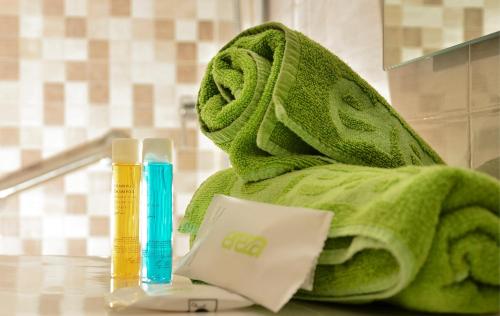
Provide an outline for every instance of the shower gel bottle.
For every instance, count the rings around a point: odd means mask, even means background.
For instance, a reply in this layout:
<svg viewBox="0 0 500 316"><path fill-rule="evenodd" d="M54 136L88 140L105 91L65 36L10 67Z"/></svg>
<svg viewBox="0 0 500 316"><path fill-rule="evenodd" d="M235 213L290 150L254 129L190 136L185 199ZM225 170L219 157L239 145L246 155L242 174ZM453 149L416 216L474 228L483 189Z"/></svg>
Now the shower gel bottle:
<svg viewBox="0 0 500 316"><path fill-rule="evenodd" d="M139 150L139 141L135 139L127 139L114 139L112 145L112 175L113 213L111 217L112 254L111 275L114 283L119 283L130 284L135 281L139 282L140 270L140 251L139 228L139 201L140 191L141 169Z"/></svg>
<svg viewBox="0 0 500 316"><path fill-rule="evenodd" d="M150 138L143 141L143 206L141 210L141 233L142 255L142 269L141 278L143 282L150 283L171 283L172 275L172 232L173 226L172 197L172 180L173 176L172 153L172 142L168 139Z"/></svg>

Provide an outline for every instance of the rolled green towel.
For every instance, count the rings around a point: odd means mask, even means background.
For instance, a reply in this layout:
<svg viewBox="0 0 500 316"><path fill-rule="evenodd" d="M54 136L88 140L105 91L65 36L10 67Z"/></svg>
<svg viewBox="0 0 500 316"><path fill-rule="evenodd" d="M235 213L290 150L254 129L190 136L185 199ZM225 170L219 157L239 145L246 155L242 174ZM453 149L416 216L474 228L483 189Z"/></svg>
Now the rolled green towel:
<svg viewBox="0 0 500 316"><path fill-rule="evenodd" d="M439 156L426 144L372 87L336 56L309 38L278 23L268 23L245 31L222 48L209 64L200 88L197 109L203 133L229 154L231 164L244 181L256 181L276 176L286 172L334 162L381 167L396 167L406 165L429 165L443 162Z"/></svg>
<svg viewBox="0 0 500 316"><path fill-rule="evenodd" d="M500 182L478 172L443 166L416 167L412 166L388 169L339 164L330 164L287 173L270 179L249 183L240 178L234 169L228 169L211 176L195 193L180 227L180 231L195 235L207 208L214 194L225 194L240 198L282 205L305 207L333 211L335 215L324 250L320 256L315 275L313 292L300 291L295 297L310 300L355 303L383 300L411 309L430 312L465 313L499 312L500 308Z"/></svg>

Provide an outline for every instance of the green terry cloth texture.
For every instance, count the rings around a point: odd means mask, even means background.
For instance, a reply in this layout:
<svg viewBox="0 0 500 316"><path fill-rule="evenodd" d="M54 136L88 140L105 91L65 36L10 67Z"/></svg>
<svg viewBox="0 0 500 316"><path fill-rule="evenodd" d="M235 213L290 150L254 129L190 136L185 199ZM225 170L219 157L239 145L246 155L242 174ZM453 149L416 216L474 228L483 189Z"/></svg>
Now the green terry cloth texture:
<svg viewBox="0 0 500 316"><path fill-rule="evenodd" d="M498 312L500 304L500 220L500 183L491 177L477 172L444 166L411 166L389 169L339 164L329 164L292 172L257 182L246 182L232 169L220 171L204 182L194 195L179 231L195 235L207 208L214 194L223 194L250 200L289 206L297 206L331 211L335 213L324 249L319 258L312 292L300 291L295 298L311 300L353 303L361 303L377 300L385 300L409 309L431 312L464 313L477 313Z"/></svg>
<svg viewBox="0 0 500 316"><path fill-rule="evenodd" d="M236 172L247 182L270 178L290 171L334 162L390 168L407 165L429 165L444 162L408 125L372 87L336 56L309 38L278 23L269 23L244 31L222 48L209 64L201 85L197 105L197 110L203 133L227 153Z"/></svg>

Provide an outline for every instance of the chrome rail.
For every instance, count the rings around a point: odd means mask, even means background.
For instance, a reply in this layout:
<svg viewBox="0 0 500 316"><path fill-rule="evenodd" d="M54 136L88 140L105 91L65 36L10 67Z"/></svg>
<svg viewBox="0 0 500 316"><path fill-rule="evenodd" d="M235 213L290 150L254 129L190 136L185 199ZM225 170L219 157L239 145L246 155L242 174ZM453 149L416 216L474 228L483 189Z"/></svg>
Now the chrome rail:
<svg viewBox="0 0 500 316"><path fill-rule="evenodd" d="M131 137L127 132L116 130L112 130L100 138L67 150L48 158L8 174L0 178L0 200L19 192L40 184L49 180L63 175L94 163L99 161L104 158L111 158L111 149L112 139Z"/></svg>

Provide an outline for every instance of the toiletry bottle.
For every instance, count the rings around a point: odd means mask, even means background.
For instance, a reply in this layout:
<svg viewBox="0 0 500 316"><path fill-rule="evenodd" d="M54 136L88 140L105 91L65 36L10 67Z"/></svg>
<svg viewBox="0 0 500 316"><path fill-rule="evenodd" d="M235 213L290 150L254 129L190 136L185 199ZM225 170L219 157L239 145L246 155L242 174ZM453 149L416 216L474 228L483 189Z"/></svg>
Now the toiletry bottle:
<svg viewBox="0 0 500 316"><path fill-rule="evenodd" d="M140 251L139 228L139 205L141 170L141 166L139 152L139 141L135 139L127 139L114 139L112 145L112 175L113 213L111 219L112 256L111 271L112 278L123 280L139 280L140 272Z"/></svg>
<svg viewBox="0 0 500 316"><path fill-rule="evenodd" d="M142 267L141 278L143 282L152 283L170 283L172 276L172 223L173 219L172 208L172 179L173 175L172 156L172 142L168 139L159 139L152 138L143 140L143 195L144 199L142 204L141 217Z"/></svg>

